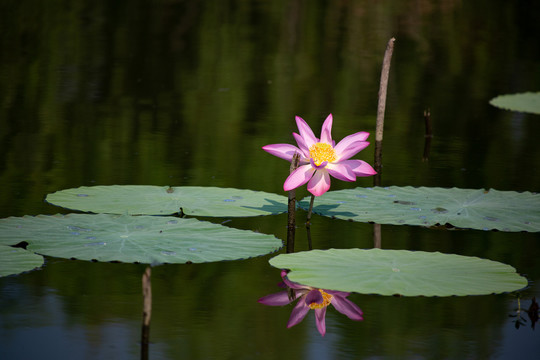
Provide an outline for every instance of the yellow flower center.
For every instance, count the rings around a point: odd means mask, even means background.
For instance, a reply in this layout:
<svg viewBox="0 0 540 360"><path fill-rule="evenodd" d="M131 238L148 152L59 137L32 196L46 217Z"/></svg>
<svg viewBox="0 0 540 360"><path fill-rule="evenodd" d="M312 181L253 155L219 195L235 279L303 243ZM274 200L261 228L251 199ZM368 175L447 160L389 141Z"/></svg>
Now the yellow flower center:
<svg viewBox="0 0 540 360"><path fill-rule="evenodd" d="M318 142L312 145L309 149L310 153L310 157L314 160L314 162L317 166L321 165L324 161L331 162L336 161L336 156L335 151L330 144Z"/></svg>
<svg viewBox="0 0 540 360"><path fill-rule="evenodd" d="M327 307L331 302L333 297L332 295L325 292L321 289L317 289L321 292L323 298L323 302L319 304L314 302L310 304L309 305L310 309L320 309L324 307Z"/></svg>

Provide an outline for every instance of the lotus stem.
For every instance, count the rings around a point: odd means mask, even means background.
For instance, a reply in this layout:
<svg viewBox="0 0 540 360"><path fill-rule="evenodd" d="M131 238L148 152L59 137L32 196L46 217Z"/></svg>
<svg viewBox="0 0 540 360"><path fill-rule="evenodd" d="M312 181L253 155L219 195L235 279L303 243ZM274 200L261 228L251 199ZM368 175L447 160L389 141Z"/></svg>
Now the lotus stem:
<svg viewBox="0 0 540 360"><path fill-rule="evenodd" d="M152 309L152 302L151 279L151 268L147 267L142 277L143 308L143 319L141 337L141 359L148 359L148 350L149 340L150 324Z"/></svg>
<svg viewBox="0 0 540 360"><path fill-rule="evenodd" d="M428 109L424 111L425 132L425 136L424 149L422 160L423 161L425 162L429 160L430 149L431 145L431 140L433 136L432 129L432 123L431 121L430 110Z"/></svg>
<svg viewBox="0 0 540 360"><path fill-rule="evenodd" d="M312 250L312 244L311 233L310 226L306 226L307 236L307 238L308 250Z"/></svg>
<svg viewBox="0 0 540 360"><path fill-rule="evenodd" d="M425 137L431 137L433 136L432 127L431 117L430 110L428 109L424 111L425 132Z"/></svg>
<svg viewBox="0 0 540 360"><path fill-rule="evenodd" d="M311 198L309 207L307 216L306 225L308 228L311 224L311 219L312 211L314 203L315 197L314 195L311 195Z"/></svg>
<svg viewBox="0 0 540 360"><path fill-rule="evenodd" d="M296 207L296 200L295 189L289 191L288 198L288 212L287 235L287 253L291 253L294 252L295 229L296 225L295 213ZM290 169L290 174L299 167L300 155L295 153L292 159Z"/></svg>

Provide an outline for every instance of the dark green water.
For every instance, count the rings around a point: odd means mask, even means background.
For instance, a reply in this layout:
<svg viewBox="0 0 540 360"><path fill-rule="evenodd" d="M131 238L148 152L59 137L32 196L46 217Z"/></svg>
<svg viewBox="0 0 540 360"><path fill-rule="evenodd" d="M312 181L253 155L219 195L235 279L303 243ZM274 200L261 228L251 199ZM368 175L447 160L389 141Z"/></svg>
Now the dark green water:
<svg viewBox="0 0 540 360"><path fill-rule="evenodd" d="M221 186L280 192L290 165L260 150L265 144L293 141L294 115L301 115L317 132L328 113L334 114L333 136L337 139L361 130L374 132L381 61L388 39L396 37L389 87L383 150L382 184L540 191L540 117L503 111L490 106L488 100L499 94L538 90L540 82L540 6L535 1L174 1L2 1L0 11L0 217L66 212L42 201L48 192L85 185L127 184ZM256 299L278 290L279 271L268 265L269 255L251 260L194 265L165 265L152 268L153 305L150 359L266 359L285 358L346 359L375 358L536 359L540 350L540 334L528 324L516 330L513 322L517 301L511 294L442 298L403 298L353 294L350 298L364 310L365 321L356 323L331 309L326 316L327 335L321 339L311 313L302 323L288 330L285 326L292 307L264 307ZM97 263L49 258L41 270L0 279L0 359L130 359L139 357L142 310L141 277L146 265ZM434 251L482 257L512 265L533 282L521 295L522 307L528 307L533 296L540 298L539 234L472 231L440 231L410 226L382 226L382 248ZM373 225L313 217L313 248L371 248ZM285 215L250 219L233 219L225 225L286 237ZM423 111L430 109L434 131L429 161L423 161L424 141ZM372 185L372 178L361 178L354 184L332 181L332 190ZM307 249L305 228L297 229L297 250ZM372 145L358 155L373 164ZM299 224L305 220L305 212L299 212Z"/></svg>

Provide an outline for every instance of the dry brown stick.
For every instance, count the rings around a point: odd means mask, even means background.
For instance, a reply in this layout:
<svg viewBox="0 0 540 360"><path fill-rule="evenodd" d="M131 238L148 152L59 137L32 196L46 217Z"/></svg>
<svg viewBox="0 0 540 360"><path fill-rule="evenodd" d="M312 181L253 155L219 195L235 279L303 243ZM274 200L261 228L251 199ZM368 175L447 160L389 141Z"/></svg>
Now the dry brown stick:
<svg viewBox="0 0 540 360"><path fill-rule="evenodd" d="M378 106L376 123L375 150L375 154L374 167L377 173L374 177L374 185L379 187L381 182L382 160L382 146L384 123L388 82L391 60L394 46L395 38L391 38L387 45L383 60L383 64L381 72L380 85L378 97Z"/></svg>
<svg viewBox="0 0 540 360"><path fill-rule="evenodd" d="M381 72L380 85L379 91L378 106L376 125L376 141L383 141L383 132L385 111L386 103L387 91L389 75L391 60L394 46L395 38L391 38L388 43L384 56L383 60L383 64Z"/></svg>
<svg viewBox="0 0 540 360"><path fill-rule="evenodd" d="M373 227L373 234L374 248L381 248L382 246L381 226L381 224L374 224Z"/></svg>
<svg viewBox="0 0 540 360"><path fill-rule="evenodd" d="M381 186L382 158L382 145L386 102L389 74L395 39L392 37L388 42L386 50L384 55L380 81L380 85L378 97L378 106L376 123L375 156L374 166L377 173L374 177L374 186ZM381 248L382 244L381 233L381 224L374 224L374 232L373 236L375 248Z"/></svg>

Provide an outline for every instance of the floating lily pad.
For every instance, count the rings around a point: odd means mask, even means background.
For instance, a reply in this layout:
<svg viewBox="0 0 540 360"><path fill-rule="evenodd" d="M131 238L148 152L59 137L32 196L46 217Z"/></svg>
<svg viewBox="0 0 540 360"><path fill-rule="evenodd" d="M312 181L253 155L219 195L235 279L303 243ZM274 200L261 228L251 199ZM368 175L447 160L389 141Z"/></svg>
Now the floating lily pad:
<svg viewBox="0 0 540 360"><path fill-rule="evenodd" d="M498 96L489 101L491 105L507 110L537 114L540 114L540 92L528 92L526 93L510 94Z"/></svg>
<svg viewBox="0 0 540 360"><path fill-rule="evenodd" d="M113 185L107 186L82 187L63 190L47 195L46 202L70 209L96 213L124 214L137 215L168 215L180 212L180 208L185 215L216 217L244 217L277 214L287 212L287 198L280 195L258 191L229 188L207 187L169 187L134 185Z"/></svg>
<svg viewBox="0 0 540 360"><path fill-rule="evenodd" d="M172 217L113 215L107 214L71 214L67 215L10 217L0 220L0 244L11 245L25 241L29 244L26 250L55 257L88 260L150 263L198 263L249 258L277 251L282 245L282 241L273 236L242 230L235 229L195 219L187 219Z"/></svg>
<svg viewBox="0 0 540 360"><path fill-rule="evenodd" d="M17 274L28 271L33 270L42 266L44 262L44 257L21 248L16 248L8 246L0 245L0 277Z"/></svg>
<svg viewBox="0 0 540 360"><path fill-rule="evenodd" d="M522 192L473 189L413 187L392 187L359 188L327 192L315 200L313 212L321 215L362 222L372 222L382 224L433 226L450 224L455 227L484 230L517 231L540 232L540 194ZM307 197L298 204L305 209L309 208L309 201Z"/></svg>
<svg viewBox="0 0 540 360"><path fill-rule="evenodd" d="M508 265L485 259L435 252L371 249L367 250L357 249L332 249L328 250L317 250L288 254L281 254L269 260L270 264L276 268L292 270L287 276L291 281L314 287L339 291L386 295L421 296L481 295L514 291L527 287L527 279L517 274L514 268Z"/></svg>

